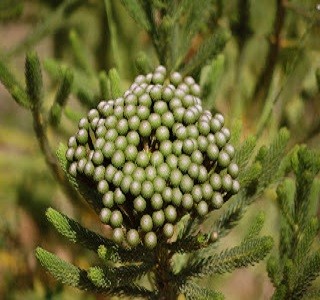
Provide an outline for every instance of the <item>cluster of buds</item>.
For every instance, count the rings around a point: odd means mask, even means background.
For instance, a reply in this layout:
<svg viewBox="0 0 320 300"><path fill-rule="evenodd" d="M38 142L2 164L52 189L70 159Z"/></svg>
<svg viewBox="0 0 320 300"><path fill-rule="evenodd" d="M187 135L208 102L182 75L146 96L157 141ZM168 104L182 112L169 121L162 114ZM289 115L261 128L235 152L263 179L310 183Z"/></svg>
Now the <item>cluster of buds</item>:
<svg viewBox="0 0 320 300"><path fill-rule="evenodd" d="M220 208L226 200L239 191L239 183L236 179L238 174L238 165L232 162L235 152L234 148L230 143L230 130L224 126L224 117L219 113L213 114L209 111L203 110L200 99L201 89L192 77L183 78L180 73L174 72L168 75L164 66L159 66L150 74L137 76L134 82L121 98L100 102L96 108L89 111L86 118L80 119L78 132L69 139L66 157L69 162L69 172L73 177L81 176L92 182L101 196L98 200L103 206L100 212L100 221L113 227L113 238L115 242L133 247L141 243L150 248L155 248L159 239L170 239L174 233L174 225L186 214L205 216L212 210Z"/></svg>

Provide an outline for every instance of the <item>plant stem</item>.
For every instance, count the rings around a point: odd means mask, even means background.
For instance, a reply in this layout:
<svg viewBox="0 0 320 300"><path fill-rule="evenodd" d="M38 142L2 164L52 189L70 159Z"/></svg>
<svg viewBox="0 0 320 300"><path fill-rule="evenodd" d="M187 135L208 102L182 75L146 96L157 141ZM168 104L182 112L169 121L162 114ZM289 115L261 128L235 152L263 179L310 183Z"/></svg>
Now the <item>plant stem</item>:
<svg viewBox="0 0 320 300"><path fill-rule="evenodd" d="M254 103L261 104L266 98L268 94L272 81L273 76L275 69L281 46L280 44L281 40L281 34L285 19L285 8L283 0L276 0L276 13L273 26L273 32L272 37L269 41L269 48L266 60L264 65L265 67L260 75L258 80L256 86L251 102Z"/></svg>
<svg viewBox="0 0 320 300"><path fill-rule="evenodd" d="M174 286L174 281L171 275L171 269L170 262L172 257L172 253L164 247L159 247L156 251L156 256L157 262L155 272L155 279L157 288L159 293L157 300L177 300L177 292Z"/></svg>
<svg viewBox="0 0 320 300"><path fill-rule="evenodd" d="M41 150L45 158L46 162L53 174L55 178L62 188L65 194L78 206L79 206L83 203L82 198L78 192L72 187L68 179L61 168L55 156L50 147L44 124L45 120L38 107L32 108L32 113L34 129Z"/></svg>

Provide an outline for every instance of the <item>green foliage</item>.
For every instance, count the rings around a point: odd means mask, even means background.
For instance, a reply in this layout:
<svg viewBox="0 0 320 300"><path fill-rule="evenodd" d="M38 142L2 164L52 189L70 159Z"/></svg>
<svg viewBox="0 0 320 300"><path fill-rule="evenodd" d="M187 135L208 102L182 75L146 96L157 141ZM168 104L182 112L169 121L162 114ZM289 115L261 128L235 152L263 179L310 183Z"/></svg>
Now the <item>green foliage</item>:
<svg viewBox="0 0 320 300"><path fill-rule="evenodd" d="M0 118L2 131L0 165L5 171L1 173L0 211L9 219L0 222L0 267L4 282L0 286L0 297L35 299L71 298L88 299L95 294L144 299L225 299L220 290L225 290L227 300L235 287L228 284L228 277L217 280L219 275L256 264L265 258L273 247L272 237L260 235L265 221L268 225L268 235L279 239L267 264L267 271L275 290L273 299L316 299L320 297L318 278L320 273L319 226L318 207L320 188L319 172L320 168L319 153L299 144L318 147L320 73L318 64L319 43L317 38L318 16L314 8L317 1L240 1L144 0L101 1L69 0L34 1L30 4L17 0L12 1L2 0L0 4L0 20L6 43L0 50L0 81L11 96L25 111L7 115L10 105L3 100ZM164 85L168 84L170 72L178 71L187 76L194 76L201 86L203 106L214 114L221 111L225 116L225 124L232 128L230 141L236 148L233 160L239 167L240 192L233 196L227 192L223 196L228 202L218 211L202 216L191 213L175 224L172 237L168 239L159 228L153 228L157 235L157 245L152 250L140 243L134 248L126 242L119 245L110 238L111 230L108 225L97 224L97 218L86 212L88 206L83 206L83 199L99 214L104 205L96 184L83 175L72 176L69 171L70 163L66 158L67 147L60 141L66 141L85 112L96 107L100 101L120 98L134 75L151 73L159 62L168 70L168 77L164 79ZM71 243L79 245L69 261L79 263L80 268L41 248L37 248L36 256L41 265L58 281L88 292L79 294L58 284L50 283L24 259L35 246L32 242L42 240L58 254L65 245L64 239L57 241L36 215L43 211L36 173L50 179L45 192L46 206L63 206L63 214L50 207L45 214L53 227ZM30 111L34 129L44 160L54 177L47 176L39 166L40 160L24 117ZM133 199L129 197L120 209L124 216L123 228L141 215L134 210ZM156 139L144 138L138 149L150 153L161 146ZM13 75L11 67L19 70L20 54L25 53L25 83L19 80L24 74ZM92 128L88 131L89 141L86 149L94 150L95 137ZM269 226L273 220L275 197L280 222ZM69 217L70 214L92 226L92 231ZM21 26L27 31L23 38L11 33L12 28L19 32ZM119 163L117 178L110 186L113 190L120 177L122 168ZM264 209L249 220L246 213L251 210L259 210ZM57 181L65 194L57 193L53 180ZM258 284L251 287L257 296L262 290ZM205 166L214 169L224 177L225 171L217 170L217 166ZM14 182L23 181L23 190ZM169 129L169 137L174 134L174 128ZM20 181L15 174L24 174ZM41 58L32 50L35 46ZM178 209L178 219L184 214ZM71 212L69 199L75 209ZM19 201L12 201L17 193ZM55 156L53 151L60 142ZM31 236L26 243L24 236Z"/></svg>
<svg viewBox="0 0 320 300"><path fill-rule="evenodd" d="M30 101L25 91L21 85L18 82L14 76L8 69L4 64L4 63L0 61L0 78L1 82L5 87L11 95L14 100L20 105L23 107L28 108L31 106Z"/></svg>
<svg viewBox="0 0 320 300"><path fill-rule="evenodd" d="M317 239L317 235L319 231L319 221L317 217L317 206L310 205L310 199L312 187L315 183L315 178L320 170L320 158L319 153L310 150L303 145L291 155L291 167L296 179L287 179L277 188L277 194L280 211L281 225L279 252L279 257L271 257L268 263L268 274L276 288L273 299L300 299L306 293L313 282L320 274L320 270L319 247L314 251L312 246Z"/></svg>
<svg viewBox="0 0 320 300"><path fill-rule="evenodd" d="M57 92L56 95L54 102L50 110L49 115L49 119L50 123L54 126L56 126L60 123L62 111L64 107L66 104L67 100L72 88L73 78L73 74L71 70L66 68L63 72L63 76Z"/></svg>

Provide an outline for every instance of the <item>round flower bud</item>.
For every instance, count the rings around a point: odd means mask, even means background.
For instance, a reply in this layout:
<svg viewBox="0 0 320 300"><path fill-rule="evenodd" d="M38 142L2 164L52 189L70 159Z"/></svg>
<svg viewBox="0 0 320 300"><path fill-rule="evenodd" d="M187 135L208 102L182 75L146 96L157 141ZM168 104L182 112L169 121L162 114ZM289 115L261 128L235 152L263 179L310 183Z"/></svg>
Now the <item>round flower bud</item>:
<svg viewBox="0 0 320 300"><path fill-rule="evenodd" d="M150 108L152 104L152 101L150 95L145 93L146 94L142 94L139 98L139 105L142 105Z"/></svg>
<svg viewBox="0 0 320 300"><path fill-rule="evenodd" d="M169 187L165 187L162 193L162 197L164 201L168 203L171 202L172 198L172 189Z"/></svg>
<svg viewBox="0 0 320 300"><path fill-rule="evenodd" d="M150 158L150 163L154 166L156 167L163 163L164 159L164 158L161 152L157 150L153 152Z"/></svg>
<svg viewBox="0 0 320 300"><path fill-rule="evenodd" d="M129 104L130 105L126 105L124 108L124 116L127 120L128 119L136 114L137 109L135 105Z"/></svg>
<svg viewBox="0 0 320 300"><path fill-rule="evenodd" d="M237 164L233 163L229 164L228 168L228 172L231 176L233 178L237 178L237 177L239 173L239 168Z"/></svg>
<svg viewBox="0 0 320 300"><path fill-rule="evenodd" d="M209 159L213 161L217 160L219 155L219 151L218 147L214 144L209 144L207 148L207 154Z"/></svg>
<svg viewBox="0 0 320 300"><path fill-rule="evenodd" d="M207 181L208 177L208 172L206 168L202 165L200 165L199 168L199 172L198 181L201 183L205 183L203 182Z"/></svg>
<svg viewBox="0 0 320 300"><path fill-rule="evenodd" d="M156 129L160 127L161 125L161 116L159 114L155 113L151 113L148 119L149 122L152 128L152 129Z"/></svg>
<svg viewBox="0 0 320 300"><path fill-rule="evenodd" d="M92 121L94 118L99 117L99 113L97 109L92 109L88 112L87 116L89 121Z"/></svg>
<svg viewBox="0 0 320 300"><path fill-rule="evenodd" d="M221 208L221 207L223 204L224 203L223 198L221 194L222 193L215 192L212 197L211 202L211 206L212 204L213 208L217 209Z"/></svg>
<svg viewBox="0 0 320 300"><path fill-rule="evenodd" d="M101 126L97 127L97 128L95 132L95 135L97 138L102 137L104 137L107 131L106 127L104 126Z"/></svg>
<svg viewBox="0 0 320 300"><path fill-rule="evenodd" d="M137 150L136 146L132 145L128 145L125 150L124 152L125 156L128 161L135 161L138 154L138 150Z"/></svg>
<svg viewBox="0 0 320 300"><path fill-rule="evenodd" d="M163 155L165 157L172 153L172 142L169 140L165 140L161 142L160 145L159 149L160 151Z"/></svg>
<svg viewBox="0 0 320 300"><path fill-rule="evenodd" d="M175 140L172 145L172 153L176 155L176 156L180 156L182 153L183 141L179 140Z"/></svg>
<svg viewBox="0 0 320 300"><path fill-rule="evenodd" d="M120 184L120 186L121 190L125 193L128 193L130 189L130 186L133 180L133 178L129 175L125 175L125 177L124 175Z"/></svg>
<svg viewBox="0 0 320 300"><path fill-rule="evenodd" d="M182 193L179 188L176 188L172 189L172 201L171 199L172 204L176 206L177 207L179 207L181 203L183 194Z"/></svg>
<svg viewBox="0 0 320 300"><path fill-rule="evenodd" d="M125 157L124 152L120 150L116 150L113 155L111 161L113 165L117 168L122 167L125 162Z"/></svg>
<svg viewBox="0 0 320 300"><path fill-rule="evenodd" d="M117 170L113 165L109 165L106 167L105 174L105 178L108 182L112 182L114 176L117 171Z"/></svg>
<svg viewBox="0 0 320 300"><path fill-rule="evenodd" d="M84 169L84 174L89 177L93 176L95 168L94 167L93 163L90 161L88 161L85 166Z"/></svg>
<svg viewBox="0 0 320 300"><path fill-rule="evenodd" d="M198 126L196 126L192 124L193 125L189 125L187 128L187 132L189 137L195 139L195 140L197 139L199 135L199 131L197 127Z"/></svg>
<svg viewBox="0 0 320 300"><path fill-rule="evenodd" d="M177 168L178 163L178 159L176 155L172 154L171 154L167 157L166 162L170 169L173 169Z"/></svg>
<svg viewBox="0 0 320 300"><path fill-rule="evenodd" d="M235 151L234 147L230 144L226 144L224 148L223 149L229 156L231 160L234 156L235 152Z"/></svg>
<svg viewBox="0 0 320 300"><path fill-rule="evenodd" d="M166 181L161 177L157 176L153 181L154 191L158 193L162 193L164 189L166 186Z"/></svg>
<svg viewBox="0 0 320 300"><path fill-rule="evenodd" d="M156 168L154 166L150 166L150 164L145 170L147 180L152 181L156 178L157 174Z"/></svg>
<svg viewBox="0 0 320 300"><path fill-rule="evenodd" d="M145 181L146 177L146 174L144 169L140 167L137 167L133 173L132 176L134 180L141 182Z"/></svg>
<svg viewBox="0 0 320 300"><path fill-rule="evenodd" d="M128 119L128 125L130 130L138 130L140 125L140 120L138 116L135 115L133 116Z"/></svg>
<svg viewBox="0 0 320 300"><path fill-rule="evenodd" d="M136 180L132 181L131 185L130 186L130 192L133 196L137 196L140 195L141 191L141 183L138 181L134 181Z"/></svg>
<svg viewBox="0 0 320 300"><path fill-rule="evenodd" d="M126 137L122 136L118 136L114 142L115 146L117 150L122 150L123 152L126 148L128 144Z"/></svg>
<svg viewBox="0 0 320 300"><path fill-rule="evenodd" d="M142 230L142 231L147 232L151 231L153 227L153 223L152 219L150 215L143 215L140 220L140 226Z"/></svg>
<svg viewBox="0 0 320 300"><path fill-rule="evenodd" d="M230 164L230 157L227 152L223 151L221 151L218 156L218 163L221 167L225 168L226 167Z"/></svg>
<svg viewBox="0 0 320 300"><path fill-rule="evenodd" d="M79 122L78 127L79 129L83 129L81 128L88 130L89 128L89 124L90 126L88 119L86 118L81 118Z"/></svg>
<svg viewBox="0 0 320 300"><path fill-rule="evenodd" d="M167 221L172 223L176 220L177 216L177 211L175 207L171 205L169 205L165 208L164 213Z"/></svg>
<svg viewBox="0 0 320 300"><path fill-rule="evenodd" d="M136 158L136 164L141 167L145 167L148 166L149 162L149 156L147 152L145 151L139 151Z"/></svg>
<svg viewBox="0 0 320 300"><path fill-rule="evenodd" d="M157 237L155 233L153 232L149 232L145 235L144 239L144 243L147 248L152 249L157 245Z"/></svg>
<svg viewBox="0 0 320 300"><path fill-rule="evenodd" d="M191 193L193 200L197 203L201 201L203 196L202 191L203 193L203 191L200 185L194 185L192 189Z"/></svg>
<svg viewBox="0 0 320 300"><path fill-rule="evenodd" d="M161 142L162 141L168 140L170 136L170 133L168 128L164 126L160 126L159 129L158 127L155 133L156 138Z"/></svg>
<svg viewBox="0 0 320 300"><path fill-rule="evenodd" d="M155 100L160 100L161 98L161 87L156 85L152 87L150 91L150 95L151 99L157 101Z"/></svg>
<svg viewBox="0 0 320 300"><path fill-rule="evenodd" d="M226 136L221 132L216 132L215 135L215 141L217 145L219 148L223 148L225 145L227 141Z"/></svg>
<svg viewBox="0 0 320 300"><path fill-rule="evenodd" d="M152 195L150 202L153 209L157 210L161 209L163 205L163 201L162 196L158 193L156 193Z"/></svg>
<svg viewBox="0 0 320 300"><path fill-rule="evenodd" d="M226 139L226 142L228 142L231 136L230 131L228 128L224 127L221 129L221 131L224 135Z"/></svg>
<svg viewBox="0 0 320 300"><path fill-rule="evenodd" d="M80 174L84 173L84 169L87 162L87 159L86 158L82 158L77 164L77 172L81 173Z"/></svg>
<svg viewBox="0 0 320 300"><path fill-rule="evenodd" d="M212 118L210 122L210 126L211 132L216 133L222 128L222 125L218 119L214 118Z"/></svg>
<svg viewBox="0 0 320 300"><path fill-rule="evenodd" d="M163 74L159 72L155 72L152 77L152 82L155 84L163 84L164 82L165 77L164 74Z"/></svg>
<svg viewBox="0 0 320 300"><path fill-rule="evenodd" d="M181 180L180 184L180 188L183 193L187 193L191 192L191 191L193 187L193 181L190 177L189 175L184 175Z"/></svg>
<svg viewBox="0 0 320 300"><path fill-rule="evenodd" d="M174 225L170 223L166 223L163 228L163 232L164 234L167 238L171 238L173 236L174 232Z"/></svg>
<svg viewBox="0 0 320 300"><path fill-rule="evenodd" d="M210 183L213 189L214 190L216 191L220 189L222 185L221 179L220 175L219 175L215 173L210 176Z"/></svg>
<svg viewBox="0 0 320 300"><path fill-rule="evenodd" d="M122 170L125 175L131 175L136 169L136 167L134 163L130 161L129 161L125 163Z"/></svg>
<svg viewBox="0 0 320 300"><path fill-rule="evenodd" d="M106 142L104 137L100 137L102 138L98 138L95 142L94 147L95 150L102 150Z"/></svg>
<svg viewBox="0 0 320 300"><path fill-rule="evenodd" d="M208 183L207 182L202 185L202 193L203 197L205 200L209 200L211 199L213 194L213 190L212 186Z"/></svg>
<svg viewBox="0 0 320 300"><path fill-rule="evenodd" d="M114 175L112 180L112 184L117 187L119 187L124 176L123 172L121 170L117 170Z"/></svg>
<svg viewBox="0 0 320 300"><path fill-rule="evenodd" d="M183 145L182 148L183 152L189 155L191 155L195 149L195 145L193 141L191 139L187 139L183 141Z"/></svg>
<svg viewBox="0 0 320 300"><path fill-rule="evenodd" d="M69 148L66 152L66 159L70 162L72 162L74 158L75 150L74 148Z"/></svg>
<svg viewBox="0 0 320 300"><path fill-rule="evenodd" d="M180 73L176 72L173 72L170 76L170 81L173 85L177 87L182 81L182 77Z"/></svg>
<svg viewBox="0 0 320 300"><path fill-rule="evenodd" d="M200 150L196 150L192 153L191 157L191 161L196 164L200 165L202 164L204 159L203 156L203 155Z"/></svg>
<svg viewBox="0 0 320 300"><path fill-rule="evenodd" d="M146 137L150 136L152 129L151 125L150 125L149 121L145 120L141 121L141 122L139 126L139 132L142 137Z"/></svg>
<svg viewBox="0 0 320 300"><path fill-rule="evenodd" d="M190 90L191 94L193 94L195 96L200 97L201 93L201 89L199 85L197 84L193 84L190 86Z"/></svg>
<svg viewBox="0 0 320 300"><path fill-rule="evenodd" d="M110 208L112 208L114 205L114 193L110 191L106 192L103 196L102 201L105 207Z"/></svg>
<svg viewBox="0 0 320 300"><path fill-rule="evenodd" d="M162 93L162 99L167 102L168 102L173 98L174 94L172 89L168 87L164 87L166 88L163 88Z"/></svg>
<svg viewBox="0 0 320 300"><path fill-rule="evenodd" d="M110 128L112 129L109 129L106 133L105 137L106 141L110 141L114 142L118 136L118 133L116 129L114 128Z"/></svg>
<svg viewBox="0 0 320 300"><path fill-rule="evenodd" d="M112 237L114 242L119 244L123 242L124 240L124 236L125 238L124 232L122 228L115 228L113 231L113 235Z"/></svg>
<svg viewBox="0 0 320 300"><path fill-rule="evenodd" d="M120 227L122 225L123 219L122 213L118 210L114 210L111 214L110 220L110 224L113 228Z"/></svg>
<svg viewBox="0 0 320 300"><path fill-rule="evenodd" d="M233 181L231 176L228 174L227 174L222 177L222 188L226 191L230 191L232 188Z"/></svg>
<svg viewBox="0 0 320 300"><path fill-rule="evenodd" d="M204 201L200 201L197 206L197 211L200 216L204 216L207 215L207 214L209 210L208 204Z"/></svg>
<svg viewBox="0 0 320 300"><path fill-rule="evenodd" d="M192 195L190 194L184 194L182 197L182 204L183 208L187 210L191 210L193 206L194 202L193 201Z"/></svg>
<svg viewBox="0 0 320 300"><path fill-rule="evenodd" d="M128 243L131 247L135 247L140 243L140 239L138 231L135 229L131 229L127 232L126 237Z"/></svg>
<svg viewBox="0 0 320 300"><path fill-rule="evenodd" d="M116 116L112 115L108 117L107 117L105 121L104 125L106 128L107 129L113 129L117 126L118 120Z"/></svg>
<svg viewBox="0 0 320 300"><path fill-rule="evenodd" d="M143 212L146 208L147 204L145 199L141 196L139 196L135 198L133 202L134 208L137 212Z"/></svg>
<svg viewBox="0 0 320 300"><path fill-rule="evenodd" d="M157 168L157 173L158 175L166 180L168 179L170 175L170 170L171 172L169 165L167 163L164 163L160 164Z"/></svg>
<svg viewBox="0 0 320 300"><path fill-rule="evenodd" d="M183 154L179 157L178 162L178 166L181 171L185 173L188 169L191 163L191 159L187 155Z"/></svg>
<svg viewBox="0 0 320 300"><path fill-rule="evenodd" d="M166 102L162 101L157 101L156 103L155 101L153 108L154 112L160 115L160 116L164 114L164 113L168 111L168 106Z"/></svg>
<svg viewBox="0 0 320 300"><path fill-rule="evenodd" d="M144 181L141 186L141 194L144 198L149 199L151 198L154 192L154 187L152 183L153 182L148 181Z"/></svg>
<svg viewBox="0 0 320 300"><path fill-rule="evenodd" d="M182 175L181 171L177 169L173 169L170 175L170 182L173 187L177 187L179 186L183 175Z"/></svg>
<svg viewBox="0 0 320 300"><path fill-rule="evenodd" d="M101 208L100 215L100 219L103 223L108 224L111 218L112 213L110 209L108 208L103 208L102 210Z"/></svg>
<svg viewBox="0 0 320 300"><path fill-rule="evenodd" d="M125 202L126 198L124 194L121 190L120 188L116 188L114 192L114 199L115 203L117 203L119 205L123 204Z"/></svg>
<svg viewBox="0 0 320 300"><path fill-rule="evenodd" d="M163 210L156 210L158 211L154 211L152 215L152 220L155 227L160 227L164 224L165 218L165 216Z"/></svg>
<svg viewBox="0 0 320 300"><path fill-rule="evenodd" d="M174 98L169 102L169 106L172 111L175 111L173 110L179 107L182 107L182 101L178 98Z"/></svg>
<svg viewBox="0 0 320 300"><path fill-rule="evenodd" d="M128 94L127 96L126 94L125 100L125 104L127 105L131 104L132 105L137 105L138 103L138 99L136 95L132 94Z"/></svg>
<svg viewBox="0 0 320 300"><path fill-rule="evenodd" d="M200 135L197 140L198 148L201 152L206 152L207 150L207 146L208 148L209 143L208 139L205 137Z"/></svg>
<svg viewBox="0 0 320 300"><path fill-rule="evenodd" d="M197 179L199 175L199 165L195 163L191 163L189 166L187 171L189 176L193 179Z"/></svg>
<svg viewBox="0 0 320 300"><path fill-rule="evenodd" d="M71 136L68 141L68 147L72 148L76 148L77 146L77 140L75 136Z"/></svg>
<svg viewBox="0 0 320 300"><path fill-rule="evenodd" d="M144 106L138 106L137 111L137 116L141 119L139 120L144 120L148 119L150 115L150 111L148 107Z"/></svg>
<svg viewBox="0 0 320 300"><path fill-rule="evenodd" d="M78 176L77 175L77 164L78 166L77 162L72 162L74 163L71 163L68 170L69 174L70 174L74 177Z"/></svg>
<svg viewBox="0 0 320 300"><path fill-rule="evenodd" d="M163 125L167 127L167 128L171 128L173 125L175 121L174 117L172 112L168 111L164 113L161 117L162 126Z"/></svg>
<svg viewBox="0 0 320 300"><path fill-rule="evenodd" d="M104 157L108 159L112 157L115 151L116 150L113 142L107 141L101 151Z"/></svg>
<svg viewBox="0 0 320 300"><path fill-rule="evenodd" d="M140 138L138 133L135 131L132 131L128 132L128 133L126 137L127 143L131 145L138 146L140 142Z"/></svg>
<svg viewBox="0 0 320 300"><path fill-rule="evenodd" d="M155 73L160 73L164 76L165 76L167 71L166 70L166 69L163 65L159 65L157 68L156 66Z"/></svg>
<svg viewBox="0 0 320 300"><path fill-rule="evenodd" d="M86 144L88 141L88 131L85 129L80 129L77 134L76 137L78 143L81 144Z"/></svg>
<svg viewBox="0 0 320 300"><path fill-rule="evenodd" d="M104 179L105 175L105 167L103 166L97 166L94 171L93 178L94 181L98 182Z"/></svg>
<svg viewBox="0 0 320 300"><path fill-rule="evenodd" d="M128 121L126 119L123 119L119 120L119 121L117 125L117 130L120 135L124 135L128 132L129 128Z"/></svg>
<svg viewBox="0 0 320 300"><path fill-rule="evenodd" d="M104 157L104 156L101 150L98 150L94 151L92 158L92 162L96 165L99 165L103 163Z"/></svg>
<svg viewBox="0 0 320 300"><path fill-rule="evenodd" d="M234 194L238 193L240 189L240 185L238 181L237 180L233 180L232 184L231 193Z"/></svg>

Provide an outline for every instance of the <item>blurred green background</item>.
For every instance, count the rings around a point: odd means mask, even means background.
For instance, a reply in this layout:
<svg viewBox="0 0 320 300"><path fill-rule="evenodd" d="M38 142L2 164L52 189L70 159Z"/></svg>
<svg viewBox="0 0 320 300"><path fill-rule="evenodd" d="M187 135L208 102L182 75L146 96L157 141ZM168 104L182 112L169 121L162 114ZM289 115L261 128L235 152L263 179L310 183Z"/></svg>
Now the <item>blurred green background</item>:
<svg viewBox="0 0 320 300"><path fill-rule="evenodd" d="M207 108L214 107L225 115L227 125L235 130L241 128L241 141L251 134L261 134L260 144L267 143L283 125L291 131L291 146L303 142L314 148L320 148L320 74L320 11L316 9L317 1L309 0L302 1L238 0L223 1L215 0L208 24L192 40L188 56L192 56L206 36L218 28L229 29L232 35L223 53L210 63L216 66L214 75L215 85L209 100L203 104ZM69 98L61 123L58 128L49 128L48 134L53 150L58 147L59 142L65 142L77 127L77 119L102 99L99 93L99 72L115 67L119 72L124 91L138 73L135 64L145 55L152 66L158 65L156 53L147 34L136 25L119 1L101 1L97 0L75 1L76 5L67 5L68 1L56 0L38 0L21 1L0 0L0 56L22 82L24 78L24 58L27 50L36 49L41 59L46 90L43 109L50 109L58 86L56 74L62 66L69 66L74 72L77 87ZM39 245L84 268L96 259L92 254L69 243L49 227L44 215L46 208L51 206L76 219L85 226L100 232L104 231L98 219L86 204L79 203L65 196L46 164L33 131L33 122L30 112L18 106L0 83L0 214L0 299L105 299L109 298L96 295L89 295L55 282L38 264L34 256L34 248ZM267 277L264 263L257 266L212 279L210 284L226 295L226 299L268 299L272 294L272 286ZM239 241L241 233L257 210L265 210L267 219L264 231L276 237L278 223L274 189L270 190L250 208L245 218L225 242L224 248ZM275 28L280 1L284 9L278 41ZM87 65L83 66L79 52L79 46L84 51ZM271 77L270 82L266 79L259 81L264 71ZM273 46L277 48L272 57L268 56ZM110 10L106 11L105 2L110 4ZM264 118L271 112L272 118Z"/></svg>

